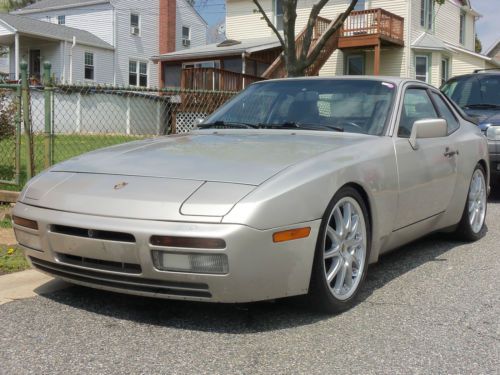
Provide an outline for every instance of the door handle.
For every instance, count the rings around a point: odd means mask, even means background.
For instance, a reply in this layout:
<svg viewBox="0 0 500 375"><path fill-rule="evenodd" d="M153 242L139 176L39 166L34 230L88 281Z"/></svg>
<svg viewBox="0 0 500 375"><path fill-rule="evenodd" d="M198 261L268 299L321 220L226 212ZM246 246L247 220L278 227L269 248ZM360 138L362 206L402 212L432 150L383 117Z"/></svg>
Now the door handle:
<svg viewBox="0 0 500 375"><path fill-rule="evenodd" d="M447 146L443 155L446 157L450 158L454 156L459 154L459 151L457 150L450 150L449 146L448 148Z"/></svg>

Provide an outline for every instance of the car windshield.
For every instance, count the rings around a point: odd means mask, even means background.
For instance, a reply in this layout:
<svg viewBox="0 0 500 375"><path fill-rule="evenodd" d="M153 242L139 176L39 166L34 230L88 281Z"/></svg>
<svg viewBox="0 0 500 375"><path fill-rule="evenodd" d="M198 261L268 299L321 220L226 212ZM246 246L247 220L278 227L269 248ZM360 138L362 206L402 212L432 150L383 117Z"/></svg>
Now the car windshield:
<svg viewBox="0 0 500 375"><path fill-rule="evenodd" d="M443 86L441 90L461 107L465 109L482 108L500 109L500 75L487 74L479 75L475 75L452 79Z"/></svg>
<svg viewBox="0 0 500 375"><path fill-rule="evenodd" d="M326 79L292 79L264 82L256 84L249 87L205 120L198 128L224 127L248 128L297 129L314 130L341 131L377 135L383 134L388 115L392 106L396 88L396 84L378 80L358 79L340 79L336 80Z"/></svg>

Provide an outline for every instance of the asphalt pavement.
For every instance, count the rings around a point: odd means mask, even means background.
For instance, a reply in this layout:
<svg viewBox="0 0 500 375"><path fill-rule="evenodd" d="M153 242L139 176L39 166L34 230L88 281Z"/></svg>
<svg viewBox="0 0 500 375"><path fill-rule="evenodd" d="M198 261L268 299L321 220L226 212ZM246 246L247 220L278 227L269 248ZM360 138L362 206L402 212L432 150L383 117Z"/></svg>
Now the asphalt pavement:
<svg viewBox="0 0 500 375"><path fill-rule="evenodd" d="M490 200L487 219L488 233L480 242L469 244L454 241L450 236L434 235L404 247L382 258L379 263L371 267L358 305L343 314L331 316L311 312L308 307L293 299L246 305L221 305L158 300L121 295L79 287L73 287L36 297L7 303L0 306L0 374L313 374L500 374L500 290L499 285L500 257L500 195L498 191Z"/></svg>

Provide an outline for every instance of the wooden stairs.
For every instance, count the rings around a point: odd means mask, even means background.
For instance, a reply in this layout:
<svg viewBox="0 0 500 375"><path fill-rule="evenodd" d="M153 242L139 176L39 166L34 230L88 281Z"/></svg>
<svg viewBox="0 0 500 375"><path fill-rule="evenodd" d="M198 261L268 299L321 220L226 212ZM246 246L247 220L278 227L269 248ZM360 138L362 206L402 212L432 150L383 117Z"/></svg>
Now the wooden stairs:
<svg viewBox="0 0 500 375"><path fill-rule="evenodd" d="M339 40L341 32L341 28L339 28L327 41L325 45L322 49L319 55L312 65L308 67L305 73L306 76L317 76L320 70L334 51L338 48ZM341 15L337 19L333 21L322 17L318 17L315 24L310 49L312 51L322 35L331 27L332 27ZM267 79L276 78L283 78L286 76L285 65L281 55L276 58L276 59L263 74L262 77ZM303 46L303 42L306 30L306 27L296 36L296 48L297 58L301 54Z"/></svg>

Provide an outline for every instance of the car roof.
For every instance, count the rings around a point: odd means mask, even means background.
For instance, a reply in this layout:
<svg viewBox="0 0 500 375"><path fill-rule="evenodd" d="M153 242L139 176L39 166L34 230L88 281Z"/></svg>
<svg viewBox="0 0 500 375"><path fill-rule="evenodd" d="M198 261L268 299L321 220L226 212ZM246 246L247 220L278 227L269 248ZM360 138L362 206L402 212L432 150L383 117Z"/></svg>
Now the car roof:
<svg viewBox="0 0 500 375"><path fill-rule="evenodd" d="M384 76L362 75L351 75L347 76L325 76L303 77L279 78L275 79L267 80L256 82L256 84L262 84L268 82L274 82L296 80L329 80L333 81L338 80L361 80L374 81L389 82L398 85L398 86L408 82L427 86L430 88L435 88L434 86L418 80L406 78L391 76Z"/></svg>
<svg viewBox="0 0 500 375"><path fill-rule="evenodd" d="M465 74L452 77L447 81L458 79L471 77L475 77L485 75L496 75L500 76L500 68L493 68L491 69L479 69L475 71L472 73Z"/></svg>

